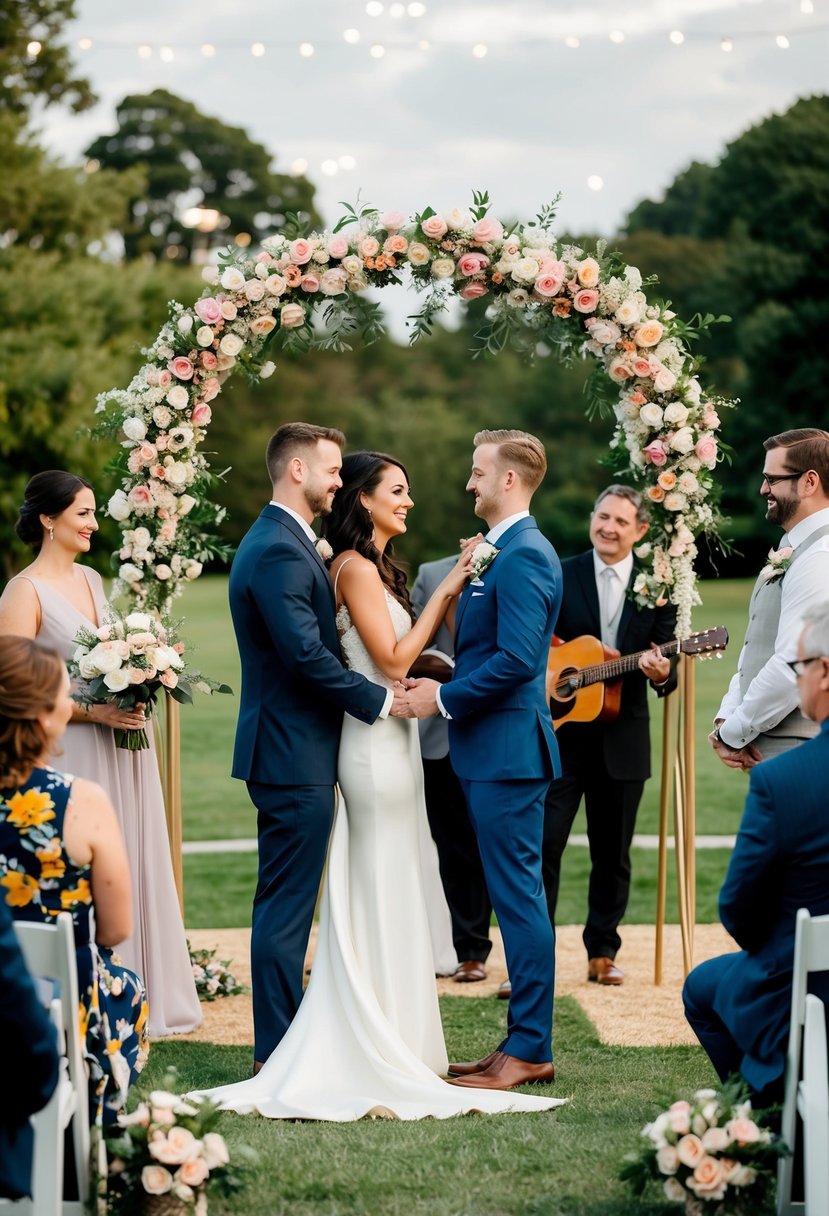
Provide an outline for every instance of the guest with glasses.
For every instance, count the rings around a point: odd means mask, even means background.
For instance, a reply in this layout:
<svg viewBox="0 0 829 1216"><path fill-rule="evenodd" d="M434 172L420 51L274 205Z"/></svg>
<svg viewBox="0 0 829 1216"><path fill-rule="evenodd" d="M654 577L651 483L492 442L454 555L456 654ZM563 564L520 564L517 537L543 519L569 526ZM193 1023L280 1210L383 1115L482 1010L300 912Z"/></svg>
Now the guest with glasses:
<svg viewBox="0 0 829 1216"><path fill-rule="evenodd" d="M805 614L826 598L829 581L829 432L816 428L799 428L775 435L764 441L765 461L759 491L766 501L766 518L783 530L782 540L756 582L749 607L749 621L737 669L719 708L709 740L723 763L734 769L749 769L765 758L790 750L816 734L819 727L804 714L798 702L797 665L806 662L794 656Z"/></svg>

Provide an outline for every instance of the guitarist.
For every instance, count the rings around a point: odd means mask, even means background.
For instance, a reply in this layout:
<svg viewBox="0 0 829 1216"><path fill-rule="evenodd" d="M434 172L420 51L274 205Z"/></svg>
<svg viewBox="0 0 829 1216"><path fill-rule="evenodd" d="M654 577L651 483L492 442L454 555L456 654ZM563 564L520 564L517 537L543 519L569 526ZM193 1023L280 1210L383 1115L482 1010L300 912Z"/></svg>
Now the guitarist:
<svg viewBox="0 0 829 1216"><path fill-rule="evenodd" d="M623 677L620 712L613 722L563 723L557 733L564 774L552 782L546 799L543 848L543 877L550 918L553 923L558 894L561 860L578 807L584 797L591 859L587 921L583 936L588 958L588 979L604 985L619 985L625 977L614 961L621 942L617 929L628 904L631 871L629 851L644 784L651 772L647 680L661 697L674 689L676 682L672 661L655 652L641 657L638 670ZM626 485L610 485L598 496L590 520L591 550L563 561L564 593L555 634L565 642L588 633L624 654L631 654L674 638L676 612L672 606L638 609L627 594L634 576L633 548L647 533L650 516L642 494Z"/></svg>

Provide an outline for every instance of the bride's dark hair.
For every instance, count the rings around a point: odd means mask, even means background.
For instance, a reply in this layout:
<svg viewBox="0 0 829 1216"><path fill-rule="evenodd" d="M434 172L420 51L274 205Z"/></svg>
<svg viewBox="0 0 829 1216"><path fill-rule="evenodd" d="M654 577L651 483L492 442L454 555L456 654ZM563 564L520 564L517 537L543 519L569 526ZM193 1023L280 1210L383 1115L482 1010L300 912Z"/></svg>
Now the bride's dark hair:
<svg viewBox="0 0 829 1216"><path fill-rule="evenodd" d="M391 467L399 468L408 482L408 473L400 461L387 454L370 451L358 451L344 456L341 471L342 486L336 493L330 514L322 519L322 533L332 546L335 555L352 548L376 565L382 580L391 593L413 616L407 588L406 574L392 559L392 543L388 543L383 553L374 545L372 516L360 501L361 494L371 495L378 485L387 469Z"/></svg>

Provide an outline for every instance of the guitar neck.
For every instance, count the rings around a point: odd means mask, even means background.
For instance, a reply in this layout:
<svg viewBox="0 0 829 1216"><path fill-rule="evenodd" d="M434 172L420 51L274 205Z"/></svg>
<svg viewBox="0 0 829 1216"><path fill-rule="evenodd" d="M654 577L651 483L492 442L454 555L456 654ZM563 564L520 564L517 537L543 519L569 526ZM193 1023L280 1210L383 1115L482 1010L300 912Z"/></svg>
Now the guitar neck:
<svg viewBox="0 0 829 1216"><path fill-rule="evenodd" d="M637 669L639 660L643 655L655 653L652 647L642 651L631 654L623 655L608 661L581 669L579 676L579 686L583 687L598 682L602 682L620 677ZM679 640L675 639L659 645L658 652L665 657L669 657L679 652L681 644Z"/></svg>

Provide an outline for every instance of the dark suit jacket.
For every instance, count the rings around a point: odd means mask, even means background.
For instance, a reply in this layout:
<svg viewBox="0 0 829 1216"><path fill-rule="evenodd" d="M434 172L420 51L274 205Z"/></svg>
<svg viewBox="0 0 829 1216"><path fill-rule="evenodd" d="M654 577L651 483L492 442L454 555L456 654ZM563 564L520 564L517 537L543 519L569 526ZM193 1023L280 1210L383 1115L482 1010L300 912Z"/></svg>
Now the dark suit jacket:
<svg viewBox="0 0 829 1216"><path fill-rule="evenodd" d="M58 1077L58 1057L54 1027L38 999L15 935L11 913L0 896L0 1071L3 1099L0 1108L0 1196L15 1199L30 1195L33 1141L29 1117L45 1105L54 1090Z"/></svg>
<svg viewBox="0 0 829 1216"><path fill-rule="evenodd" d="M451 764L460 778L481 781L502 781L559 776L559 754L545 693L546 659L561 597L561 567L554 549L540 532L532 516L517 521L497 542L498 555L481 577L480 585L469 583L462 594L455 620L455 666L451 681L442 687L441 700L450 717L449 730Z"/></svg>
<svg viewBox="0 0 829 1216"><path fill-rule="evenodd" d="M602 757L608 776L614 780L645 781L650 775L650 737L649 732L648 681L638 669L623 678L619 717L610 723L563 724L556 733L566 771L568 751L589 748L598 757ZM564 591L561 610L555 632L564 642L587 634L599 637L601 632L599 603L595 577L593 549L563 561ZM617 648L624 654L632 654L647 649L651 642L663 643L675 637L676 610L672 605L656 608L638 608L631 599L625 598L617 632ZM657 691L664 696L677 685L673 670L667 684Z"/></svg>
<svg viewBox="0 0 829 1216"><path fill-rule="evenodd" d="M232 775L243 780L276 785L333 785L336 780L337 753L344 711L370 724L377 718L385 703L388 690L343 667L336 627L334 595L327 569L297 521L279 507L268 505L243 539L232 565L229 587L231 613L241 658L242 682Z"/></svg>
<svg viewBox="0 0 829 1216"><path fill-rule="evenodd" d="M745 1054L741 1071L752 1088L760 1091L783 1074L788 1037L796 914L802 906L814 916L829 914L829 802L826 777L829 773L829 718L816 737L783 754L767 760L750 770L750 785L736 844L720 895L721 922L744 950L731 956L732 964L718 990L713 1007ZM829 973L820 973L810 988L825 1001L829 999Z"/></svg>

